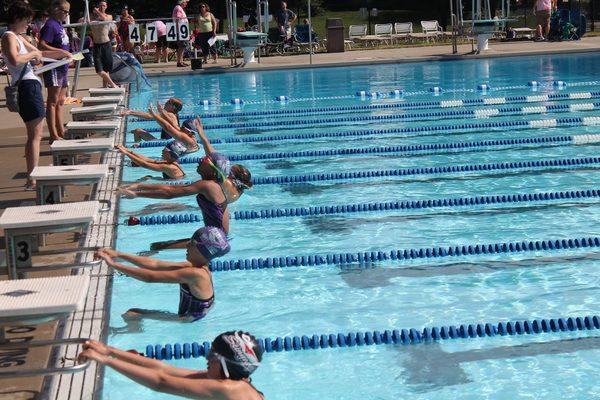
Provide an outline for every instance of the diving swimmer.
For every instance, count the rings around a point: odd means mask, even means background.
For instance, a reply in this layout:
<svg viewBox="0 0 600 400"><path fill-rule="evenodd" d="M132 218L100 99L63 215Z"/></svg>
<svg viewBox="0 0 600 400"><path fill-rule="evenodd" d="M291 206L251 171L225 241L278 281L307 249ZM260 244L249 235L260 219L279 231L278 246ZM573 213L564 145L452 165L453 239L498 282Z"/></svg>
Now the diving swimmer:
<svg viewBox="0 0 600 400"><path fill-rule="evenodd" d="M226 235L221 229L214 227L202 227L195 232L187 244L186 260L181 262L164 261L122 252L108 248L104 248L97 251L97 257L104 260L108 266L132 278L149 283L174 283L179 284L180 301L177 314L162 311L133 308L129 310L123 315L124 319L146 318L162 320L178 320L184 322L192 322L204 318L212 307L215 298L212 277L209 267L210 261L229 253L230 247ZM116 261L116 257L137 265L138 268L125 265Z"/></svg>
<svg viewBox="0 0 600 400"><path fill-rule="evenodd" d="M96 341L87 341L83 346L84 350L79 354L78 359L80 363L90 360L109 367L131 379L139 384L158 392L194 399L251 400L262 400L265 396L252 385L250 376L259 366L264 352L258 345L256 338L247 332L239 331L229 331L219 335L213 340L207 358L207 369L199 371L175 367L163 362L146 357L134 352L121 350Z"/></svg>

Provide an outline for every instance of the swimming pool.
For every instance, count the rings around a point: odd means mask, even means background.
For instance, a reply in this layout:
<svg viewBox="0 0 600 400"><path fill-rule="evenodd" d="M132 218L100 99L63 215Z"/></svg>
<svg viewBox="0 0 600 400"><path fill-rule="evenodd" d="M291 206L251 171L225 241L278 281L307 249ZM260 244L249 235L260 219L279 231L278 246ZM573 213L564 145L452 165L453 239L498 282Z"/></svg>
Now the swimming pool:
<svg viewBox="0 0 600 400"><path fill-rule="evenodd" d="M217 150L239 158L262 182L231 206L231 251L222 261L241 260L242 270L214 272L216 305L205 319L190 325L153 321L127 327L119 315L132 307L175 310L178 299L177 289L166 285L149 285L115 275L111 305L110 344L143 351L146 345L211 341L220 331L244 329L261 338L391 330L598 314L597 246L557 250L528 247L529 242L599 237L600 205L598 198L597 120L595 67L600 55L574 55L258 72L152 79L154 91L131 98L132 109L173 96L184 98L184 114L202 113L207 136L221 142ZM406 345L385 345L268 353L252 381L270 399L512 398L593 398L600 395L595 377L600 366L600 338L597 330L530 335L510 335ZM148 199L122 200L121 221L132 215L166 223L140 226L119 226L117 247L125 252L146 252L151 242L189 236L201 223L168 223L180 215L199 214L193 198L161 202ZM107 370L103 398L167 398L131 384L113 372ZM433 249L468 248L485 243L469 256L434 256ZM123 181L134 181L148 174L138 168L126 168ZM177 365L204 369L203 358L172 361ZM183 260L184 251L170 250L156 255L163 259ZM525 251L501 251L505 242L524 243ZM144 147L141 154L158 156L161 147ZM195 163L183 164L189 179L194 179ZM146 122L130 122L129 128L154 126ZM229 103L236 97L244 102L240 107ZM478 91L479 84L488 84L492 90ZM271 183L281 180L300 181L292 184ZM357 96L357 91L380 94ZM429 90L440 86L440 96ZM402 89L402 97L389 93ZM527 83L540 82L536 89ZM555 81L567 83L563 89Z"/></svg>

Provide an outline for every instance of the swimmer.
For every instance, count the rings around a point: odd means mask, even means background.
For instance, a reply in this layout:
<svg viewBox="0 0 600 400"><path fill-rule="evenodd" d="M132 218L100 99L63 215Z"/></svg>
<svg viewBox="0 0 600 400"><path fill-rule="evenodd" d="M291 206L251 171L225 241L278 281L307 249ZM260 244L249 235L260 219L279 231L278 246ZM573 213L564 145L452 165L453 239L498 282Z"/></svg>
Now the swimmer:
<svg viewBox="0 0 600 400"><path fill-rule="evenodd" d="M136 153L121 145L117 145L115 148L131 159L134 166L138 166L162 173L164 179L180 179L184 177L185 173L177 161L179 160L180 156L186 153L186 147L177 141L171 141L162 151L162 160L158 161L153 159Z"/></svg>
<svg viewBox="0 0 600 400"><path fill-rule="evenodd" d="M230 165L229 160L223 155L216 152L204 134L200 123L197 119L195 123L207 155L200 160L196 171L201 175L202 179L189 185L179 185L147 184L137 183L120 188L120 192L128 198L144 197L159 199L169 199L187 196L195 195L203 216L205 226L215 226L221 228L225 233L229 234L229 218L228 205L238 200L245 190L252 188L251 174L243 165ZM181 248L186 246L187 239L180 239L171 241L152 243L151 250L159 250Z"/></svg>
<svg viewBox="0 0 600 400"><path fill-rule="evenodd" d="M218 335L212 343L207 358L207 369L199 371L175 367L163 362L128 351L121 350L96 341L87 341L83 346L84 350L79 354L78 359L80 363L90 360L94 360L100 364L105 365L126 376L139 384L158 392L194 399L255 400L264 399L264 395L251 384L250 376L259 366L262 359L263 352L259 346L255 337L248 333L240 331L230 331Z"/></svg>
<svg viewBox="0 0 600 400"><path fill-rule="evenodd" d="M171 98L164 103L164 118L174 125L179 126L179 113L182 109L183 105L182 100L175 98ZM124 116L134 116L142 119L151 120L155 118L149 113L137 110L126 109L120 113ZM156 138L145 130L139 128L131 131L136 137L136 141L145 140L155 140ZM172 137L162 129L160 139L169 139Z"/></svg>
<svg viewBox="0 0 600 400"><path fill-rule="evenodd" d="M149 283L179 283L180 300L177 314L162 311L139 309L135 308L128 310L123 316L124 320L144 318L160 320L177 320L183 322L192 322L204 318L212 307L215 298L212 277L209 267L210 261L229 253L230 247L225 234L221 229L214 227L202 227L195 232L187 244L186 261L180 262L164 261L122 252L108 248L104 248L97 251L97 257L104 260L108 266L132 278ZM134 264L140 268L129 266L116 262L114 258L119 258Z"/></svg>
<svg viewBox="0 0 600 400"><path fill-rule="evenodd" d="M164 111L160 103L157 103L158 107L158 112L155 112L151 104L149 106L149 112L159 124L167 135L171 138L182 143L187 149L186 153L192 153L198 151L199 147L195 134L197 133L194 130L193 119L189 119L183 122L182 126L171 124L164 116Z"/></svg>

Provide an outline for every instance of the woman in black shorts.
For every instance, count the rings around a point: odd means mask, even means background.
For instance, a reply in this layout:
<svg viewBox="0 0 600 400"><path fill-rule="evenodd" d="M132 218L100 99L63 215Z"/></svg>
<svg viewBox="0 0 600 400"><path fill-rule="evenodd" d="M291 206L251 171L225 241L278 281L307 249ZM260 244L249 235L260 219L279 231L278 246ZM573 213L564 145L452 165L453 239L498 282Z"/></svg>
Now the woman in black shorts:
<svg viewBox="0 0 600 400"><path fill-rule="evenodd" d="M22 1L17 1L10 6L6 14L9 25L8 30L2 35L1 42L2 54L12 79L11 86L18 86L18 99L19 113L26 126L27 132L27 140L25 150L28 177L25 190L35 190L35 181L28 176L38 164L45 108L40 77L34 74L32 63L39 63L43 57L56 58L64 57L61 51L39 51L20 36L20 32L25 32L34 14L33 10L30 5Z"/></svg>
<svg viewBox="0 0 600 400"><path fill-rule="evenodd" d="M155 24L157 32L157 38L155 56L155 63L159 63L162 57L163 62L168 62L168 50L167 35L166 37L167 31L166 26L163 21L157 20Z"/></svg>

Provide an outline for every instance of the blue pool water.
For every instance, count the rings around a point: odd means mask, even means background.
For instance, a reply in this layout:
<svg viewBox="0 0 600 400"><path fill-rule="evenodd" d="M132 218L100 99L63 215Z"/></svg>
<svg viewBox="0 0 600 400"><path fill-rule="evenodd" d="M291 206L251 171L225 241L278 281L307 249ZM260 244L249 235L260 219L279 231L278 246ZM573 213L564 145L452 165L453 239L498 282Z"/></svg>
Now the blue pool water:
<svg viewBox="0 0 600 400"><path fill-rule="evenodd" d="M176 311L179 290L173 285L150 285L115 275L111 305L110 344L144 351L146 344L211 341L219 332L240 328L261 337L357 332L511 320L579 316L599 314L598 252L588 248L569 251L547 251L434 259L375 262L371 265L303 267L213 273L217 304L205 319L193 324L151 321L127 327L120 315L131 307ZM552 127L461 129L467 123L523 121L577 117L600 117L600 111L579 109L598 100L581 98L526 102L516 107L548 107L536 113L492 116L488 118L424 117L408 121L388 120L318 123L321 118L494 109L505 105L374 109L335 112L334 107L364 105L595 92L599 55L584 54L462 61L224 74L152 79L153 91L132 96L131 108L145 108L147 103L175 96L184 99L184 114L214 114L203 120L210 138L252 137L416 127L459 126L449 131L308 139L259 141L216 145L219 151L231 155L509 139L600 134L600 126ZM597 331L445 341L440 343L400 346L387 345L266 354L262 365L253 376L254 384L271 399L417 399L558 398L575 399L600 397L596 374L600 367L600 337ZM514 241L576 238L600 236L600 203L596 198L527 203L371 212L231 221L232 250L223 260L401 249ZM257 185L229 208L231 212L282 208L598 189L598 163L586 165L334 180L288 185ZM365 154L242 161L255 177L282 176L597 157L597 143L548 145L515 145L498 148L484 147L413 154ZM200 224L186 223L151 226L119 226L117 248L130 252L148 251L151 242L188 237ZM130 216L199 213L193 197L170 200L133 199L121 201L121 221ZM104 399L167 398L134 385L112 371L107 371ZM362 99L353 96L359 90L387 92L402 88L404 98ZM139 168L126 168L122 180L133 183L149 173ZM232 97L245 100L242 108L226 105L200 106L201 99L227 104ZM174 360L173 364L190 368L205 368L204 359ZM171 250L155 255L164 260L183 260L185 251ZM306 125L257 127L270 121L306 121ZM252 123L252 127L209 129L212 124ZM305 110L303 115L264 115L264 111ZM138 149L143 155L159 157L160 147ZM550 105L573 105L573 111L554 113ZM186 179L195 179L195 164L185 164ZM475 87L487 82L493 89L483 95ZM533 79L543 84L535 93L526 84ZM130 122L128 128L156 126L147 122ZM428 88L442 86L444 94L433 97ZM557 79L569 84L563 91L552 85ZM290 103L279 104L274 97L289 96Z"/></svg>

